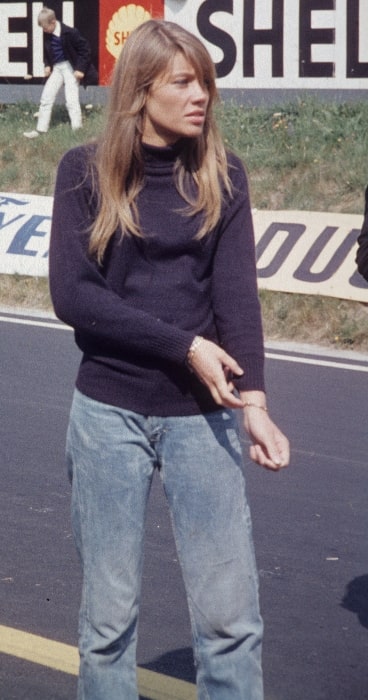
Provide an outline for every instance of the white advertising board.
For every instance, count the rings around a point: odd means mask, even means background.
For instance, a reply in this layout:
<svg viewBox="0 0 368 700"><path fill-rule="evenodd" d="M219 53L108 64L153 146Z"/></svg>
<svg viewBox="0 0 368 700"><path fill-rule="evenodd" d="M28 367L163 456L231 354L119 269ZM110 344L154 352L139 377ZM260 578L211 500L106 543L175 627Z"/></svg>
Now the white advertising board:
<svg viewBox="0 0 368 700"><path fill-rule="evenodd" d="M116 42L120 49L119 37L127 37L141 17L158 16L181 24L198 36L206 45L216 65L219 89L265 91L274 90L321 91L330 90L336 93L368 89L368 0L138 0L134 3L129 0L54 0L52 6L65 24L75 24L88 38L100 75L100 85L105 85L104 57L106 52L106 39L109 23L114 20ZM43 3L35 0L0 2L0 82L5 86L12 84L39 84L44 76L43 63L42 32L37 23L37 16Z"/></svg>
<svg viewBox="0 0 368 700"><path fill-rule="evenodd" d="M356 242L362 223L362 216L347 214L298 211L277 211L255 210L253 216L255 232L257 257L257 269L259 288L293 293L312 294L355 300L368 303L368 285L358 273L355 264ZM48 256L52 210L52 197L0 192L0 274L15 274L40 277L48 275Z"/></svg>
<svg viewBox="0 0 368 700"><path fill-rule="evenodd" d="M165 0L165 17L182 25L200 36L209 50L216 64L219 77L218 84L219 88L256 89L332 89L337 90L368 89L368 0L272 0Z"/></svg>

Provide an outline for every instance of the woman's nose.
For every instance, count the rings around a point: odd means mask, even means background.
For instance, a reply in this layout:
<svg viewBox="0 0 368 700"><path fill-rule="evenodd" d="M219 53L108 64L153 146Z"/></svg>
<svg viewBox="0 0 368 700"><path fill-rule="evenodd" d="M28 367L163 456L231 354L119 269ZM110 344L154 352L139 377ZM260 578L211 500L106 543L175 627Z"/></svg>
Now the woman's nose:
<svg viewBox="0 0 368 700"><path fill-rule="evenodd" d="M207 89L203 86L201 84L198 80L193 85L193 98L197 101L204 102L208 100L208 93Z"/></svg>

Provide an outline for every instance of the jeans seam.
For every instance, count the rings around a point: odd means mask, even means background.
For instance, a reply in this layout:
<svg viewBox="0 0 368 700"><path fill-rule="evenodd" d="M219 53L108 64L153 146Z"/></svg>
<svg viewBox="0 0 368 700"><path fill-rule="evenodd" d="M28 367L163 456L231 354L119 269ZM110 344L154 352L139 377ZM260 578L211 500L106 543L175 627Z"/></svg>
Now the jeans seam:
<svg viewBox="0 0 368 700"><path fill-rule="evenodd" d="M198 663L201 659L202 656L199 645L199 637L192 605L192 600L186 580L185 571L183 564L180 547L177 538L173 514L170 507L169 510L173 536L182 574L183 579L186 592L187 605L190 619L192 636L194 657L196 670L196 674L197 676ZM201 680L201 685L205 692L207 700L210 700L210 698L205 682ZM197 687L199 691L198 677L197 679Z"/></svg>

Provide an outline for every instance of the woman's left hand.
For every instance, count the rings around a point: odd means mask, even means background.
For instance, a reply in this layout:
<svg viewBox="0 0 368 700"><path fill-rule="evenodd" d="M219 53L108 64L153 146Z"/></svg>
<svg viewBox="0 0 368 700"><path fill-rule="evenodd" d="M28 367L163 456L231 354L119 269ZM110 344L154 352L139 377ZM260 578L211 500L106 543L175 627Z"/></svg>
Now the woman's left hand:
<svg viewBox="0 0 368 700"><path fill-rule="evenodd" d="M241 396L244 406L243 410L244 414L244 426L252 442L249 453L252 460L262 466L275 471L288 466L290 458L290 449L288 439L274 423L268 415L264 392L241 392Z"/></svg>

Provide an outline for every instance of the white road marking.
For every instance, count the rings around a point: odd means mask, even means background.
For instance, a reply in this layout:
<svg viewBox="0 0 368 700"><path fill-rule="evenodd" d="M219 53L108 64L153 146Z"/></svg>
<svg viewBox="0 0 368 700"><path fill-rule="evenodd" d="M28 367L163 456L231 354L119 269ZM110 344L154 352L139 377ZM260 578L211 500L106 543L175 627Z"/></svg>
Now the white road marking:
<svg viewBox="0 0 368 700"><path fill-rule="evenodd" d="M336 369L345 369L353 371L368 372L368 364L361 364L342 362L338 360L327 360L314 357L308 357L274 353L266 351L266 357L270 359L295 363L309 364L311 365L327 367L332 367Z"/></svg>
<svg viewBox="0 0 368 700"><path fill-rule="evenodd" d="M265 354L267 359L327 367L338 369L344 369L352 371L368 372L368 356L357 354L357 360L342 362L339 358L339 353L335 349L331 354L331 359L324 359L320 356L328 357L329 353L329 349L322 347L318 349L319 356L314 345L311 356L307 357L295 350L292 354L288 354L285 350L282 352L272 352L272 350L266 350ZM50 316L50 320L44 320L36 318L30 318L14 316L6 316L0 315L0 322L32 326L67 331L73 330L70 326L51 320L55 317ZM304 353L308 352L308 345L303 345ZM340 355L341 358L347 357L343 350ZM272 349L272 343L266 344ZM282 345L287 348L287 342ZM352 357L353 353L349 353L349 357Z"/></svg>
<svg viewBox="0 0 368 700"><path fill-rule="evenodd" d="M31 319L6 316L0 316L0 322L15 324L32 326L50 328L60 330L72 330L70 327L60 323L50 321L46 321Z"/></svg>

